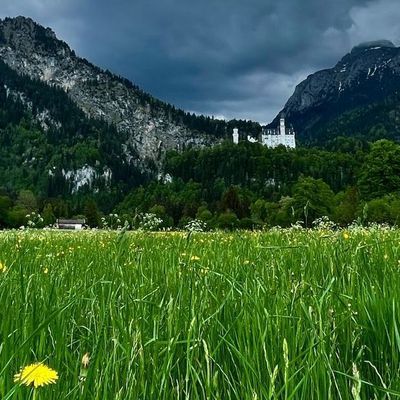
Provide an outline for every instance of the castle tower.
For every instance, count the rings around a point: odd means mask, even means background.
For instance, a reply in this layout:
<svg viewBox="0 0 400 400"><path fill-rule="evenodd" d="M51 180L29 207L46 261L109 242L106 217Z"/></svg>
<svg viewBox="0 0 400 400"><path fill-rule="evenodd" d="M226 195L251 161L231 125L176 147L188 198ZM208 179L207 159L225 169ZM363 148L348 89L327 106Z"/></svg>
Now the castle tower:
<svg viewBox="0 0 400 400"><path fill-rule="evenodd" d="M285 125L285 116L282 112L280 119L280 125L279 129L280 131L280 135L284 135L286 134Z"/></svg>
<svg viewBox="0 0 400 400"><path fill-rule="evenodd" d="M238 128L234 128L233 131L232 138L233 136L233 142L234 144L238 144L239 142L239 135Z"/></svg>

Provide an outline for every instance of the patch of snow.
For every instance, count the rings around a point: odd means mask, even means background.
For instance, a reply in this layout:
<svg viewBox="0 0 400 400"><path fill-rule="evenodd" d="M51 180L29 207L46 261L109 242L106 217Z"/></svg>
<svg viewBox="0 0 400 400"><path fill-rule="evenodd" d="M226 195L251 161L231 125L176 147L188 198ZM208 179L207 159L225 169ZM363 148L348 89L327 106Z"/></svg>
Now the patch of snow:
<svg viewBox="0 0 400 400"><path fill-rule="evenodd" d="M370 76L374 76L376 71L377 71L377 67L375 64L374 69Z"/></svg>

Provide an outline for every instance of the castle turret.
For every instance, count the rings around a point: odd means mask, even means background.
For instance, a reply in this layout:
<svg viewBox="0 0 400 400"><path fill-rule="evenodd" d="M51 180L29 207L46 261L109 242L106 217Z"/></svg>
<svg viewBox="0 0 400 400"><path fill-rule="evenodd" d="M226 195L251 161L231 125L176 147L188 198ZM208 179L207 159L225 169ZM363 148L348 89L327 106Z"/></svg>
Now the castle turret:
<svg viewBox="0 0 400 400"><path fill-rule="evenodd" d="M280 119L280 125L279 129L280 131L280 135L284 135L286 134L285 125L285 116L282 112Z"/></svg>
<svg viewBox="0 0 400 400"><path fill-rule="evenodd" d="M234 128L233 131L232 138L233 136L233 142L234 144L238 144L239 142L239 135L238 128Z"/></svg>
<svg viewBox="0 0 400 400"><path fill-rule="evenodd" d="M274 148L280 145L285 146L289 148L296 148L295 137L295 132L293 128L290 124L286 128L285 118L285 114L281 113L278 125L276 129L268 128L264 128L262 132L261 139L262 144L267 146L271 148Z"/></svg>

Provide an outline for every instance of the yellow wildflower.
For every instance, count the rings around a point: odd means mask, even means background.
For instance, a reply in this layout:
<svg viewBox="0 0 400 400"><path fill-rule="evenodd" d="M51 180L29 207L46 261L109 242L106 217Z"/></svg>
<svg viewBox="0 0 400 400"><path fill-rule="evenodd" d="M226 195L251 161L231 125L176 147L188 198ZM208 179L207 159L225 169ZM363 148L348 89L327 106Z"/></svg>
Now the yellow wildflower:
<svg viewBox="0 0 400 400"><path fill-rule="evenodd" d="M348 232L344 232L343 234L343 238L346 239L346 240L350 238L350 234L349 236Z"/></svg>
<svg viewBox="0 0 400 400"><path fill-rule="evenodd" d="M89 353L85 353L82 359L81 364L82 362L82 367L84 368L88 368L90 360L90 358Z"/></svg>
<svg viewBox="0 0 400 400"><path fill-rule="evenodd" d="M194 255L192 256L191 256L190 260L193 261L199 261L200 259L200 257Z"/></svg>
<svg viewBox="0 0 400 400"><path fill-rule="evenodd" d="M205 268L200 268L199 271L199 273L203 275L207 275L209 271L209 269Z"/></svg>
<svg viewBox="0 0 400 400"><path fill-rule="evenodd" d="M58 374L56 371L41 363L35 363L25 367L18 373L14 375L14 382L23 384L27 386L33 385L35 389L36 388L50 384L55 383L58 378Z"/></svg>
<svg viewBox="0 0 400 400"><path fill-rule="evenodd" d="M90 357L89 353L85 353L83 357L82 357L80 374L79 377L80 381L85 381L88 373L88 369L90 361Z"/></svg>
<svg viewBox="0 0 400 400"><path fill-rule="evenodd" d="M1 262L0 263L0 272L5 272L7 271L7 267Z"/></svg>

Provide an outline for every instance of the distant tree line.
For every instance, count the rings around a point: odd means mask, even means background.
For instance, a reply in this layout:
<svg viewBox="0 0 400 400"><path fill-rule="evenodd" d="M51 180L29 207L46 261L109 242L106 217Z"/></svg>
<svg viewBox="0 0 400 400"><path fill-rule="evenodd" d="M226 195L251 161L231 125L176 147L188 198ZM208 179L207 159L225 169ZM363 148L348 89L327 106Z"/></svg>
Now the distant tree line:
<svg viewBox="0 0 400 400"><path fill-rule="evenodd" d="M165 165L166 179L150 181L134 188L124 197L119 197L109 188L94 194L86 191L67 196L37 196L33 190L23 190L11 193L4 189L0 196L0 227L18 227L26 224L26 215L32 212L40 212L44 220L50 224L58 217L85 216L90 226L101 226L101 217L115 212L123 220L132 221L138 214L151 213L163 220L162 227L184 227L190 220L197 219L206 222L209 227L225 229L242 228L250 229L263 226L289 226L299 221L309 227L317 219L325 215L341 226L357 220L362 223L373 222L395 224L400 222L400 145L384 139L368 145L346 137L346 139L338 139L336 152L319 149L289 149L282 147L270 149L257 144L243 143L236 146L228 142L212 148L169 153Z"/></svg>
<svg viewBox="0 0 400 400"><path fill-rule="evenodd" d="M271 149L258 144L242 143L237 146L228 143L208 149L186 151L182 153L172 152L168 155L165 171L175 178L171 183L153 182L146 186L133 190L116 209L122 214L135 210L152 212L164 219L168 226L183 226L190 219L197 218L207 222L209 226L222 228L235 227L247 228L264 225L273 226L288 226L301 220L308 227L319 217L326 216L340 225L346 225L358 219L362 223L373 222L395 224L400 223L400 145L384 139L371 144L350 138L337 138L335 151L312 148L289 149L282 147Z"/></svg>

